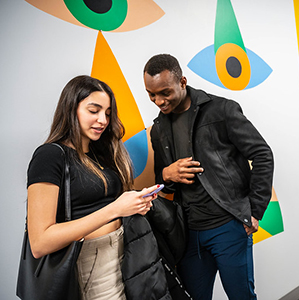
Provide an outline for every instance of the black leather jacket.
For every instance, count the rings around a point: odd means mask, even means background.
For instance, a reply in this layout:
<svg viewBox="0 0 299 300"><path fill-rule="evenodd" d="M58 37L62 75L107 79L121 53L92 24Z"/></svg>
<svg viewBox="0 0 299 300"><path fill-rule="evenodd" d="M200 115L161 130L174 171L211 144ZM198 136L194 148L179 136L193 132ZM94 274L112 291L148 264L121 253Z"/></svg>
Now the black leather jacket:
<svg viewBox="0 0 299 300"><path fill-rule="evenodd" d="M191 98L191 109L193 113L193 117L189 119L189 141L193 154L193 158L201 163L204 170L202 175L196 174L203 186L217 204L229 212L246 225L251 226L251 215L260 221L271 197L274 162L272 151L263 138L249 120L243 115L241 107L234 101L208 94L201 90L196 90L187 85L187 91ZM154 122L151 132L151 138L154 154L156 182L162 184L162 169L174 162L174 147L172 139L172 129L169 115L160 113ZM172 184L165 186L163 193L175 193L175 200L180 202L179 184ZM250 170L248 160L252 161L252 170Z"/></svg>

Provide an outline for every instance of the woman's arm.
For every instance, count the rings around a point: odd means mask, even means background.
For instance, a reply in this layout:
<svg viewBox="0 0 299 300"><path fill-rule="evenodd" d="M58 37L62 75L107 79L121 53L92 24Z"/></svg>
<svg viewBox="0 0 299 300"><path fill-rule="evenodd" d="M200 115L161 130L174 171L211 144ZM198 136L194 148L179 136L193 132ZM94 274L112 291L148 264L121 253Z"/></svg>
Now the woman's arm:
<svg viewBox="0 0 299 300"><path fill-rule="evenodd" d="M151 201L156 199L157 195L155 195L143 198L144 195L155 190L156 186L144 189L140 192L132 191L124 193L112 203L97 211L89 215L76 220L60 223L56 223L56 213L58 200L59 188L57 185L42 182L33 184L28 187L28 231L32 253L34 257L38 258L45 255L56 251L68 245L74 241L79 240L89 234L116 218L132 215L137 213L143 215L147 213L152 205Z"/></svg>

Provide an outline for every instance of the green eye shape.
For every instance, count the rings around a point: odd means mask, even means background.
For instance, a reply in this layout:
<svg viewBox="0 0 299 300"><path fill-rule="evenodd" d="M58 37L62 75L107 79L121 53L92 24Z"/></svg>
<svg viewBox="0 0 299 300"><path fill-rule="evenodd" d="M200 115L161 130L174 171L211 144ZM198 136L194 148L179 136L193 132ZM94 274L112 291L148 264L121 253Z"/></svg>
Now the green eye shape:
<svg viewBox="0 0 299 300"><path fill-rule="evenodd" d="M67 7L74 17L80 22L86 26L97 30L108 31L114 30L120 26L124 21L127 15L128 5L126 0L64 0Z"/></svg>

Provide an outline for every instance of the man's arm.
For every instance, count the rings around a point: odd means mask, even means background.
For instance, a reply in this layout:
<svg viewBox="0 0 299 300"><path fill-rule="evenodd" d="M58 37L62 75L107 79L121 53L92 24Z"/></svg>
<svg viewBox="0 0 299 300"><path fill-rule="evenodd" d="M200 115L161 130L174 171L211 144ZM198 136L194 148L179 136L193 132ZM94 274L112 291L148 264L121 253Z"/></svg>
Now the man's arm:
<svg viewBox="0 0 299 300"><path fill-rule="evenodd" d="M271 198L274 163L272 151L269 146L258 131L248 119L244 116L241 108L238 103L228 100L225 108L227 132L231 141L247 160L252 160L252 167L251 176L249 184L250 190L248 196L250 200L252 216L255 224L257 228L255 220L261 220L264 213Z"/></svg>

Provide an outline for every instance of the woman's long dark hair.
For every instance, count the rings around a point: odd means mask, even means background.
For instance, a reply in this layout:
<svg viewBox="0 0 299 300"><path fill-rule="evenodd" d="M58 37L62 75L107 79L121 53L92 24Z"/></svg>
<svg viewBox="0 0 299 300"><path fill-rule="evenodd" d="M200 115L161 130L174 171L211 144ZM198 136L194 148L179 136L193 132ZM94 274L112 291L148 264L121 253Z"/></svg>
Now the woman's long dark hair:
<svg viewBox="0 0 299 300"><path fill-rule="evenodd" d="M57 105L52 124L50 133L45 143L55 143L72 144L75 148L80 162L102 179L105 185L105 189L107 192L107 182L105 177L99 169L95 165L91 159L84 153L82 146L82 139L79 122L77 116L77 110L79 103L92 93L97 91L104 92L109 96L111 109L110 122L98 141L92 141L90 146L95 151L97 155L103 158L108 166L113 168L119 175L122 182L123 191L132 189L133 183L133 177L132 164L129 156L121 140L124 135L125 130L123 125L118 116L116 103L114 94L109 86L105 83L99 80L86 75L82 75L74 78L67 83L62 92L59 101Z"/></svg>

